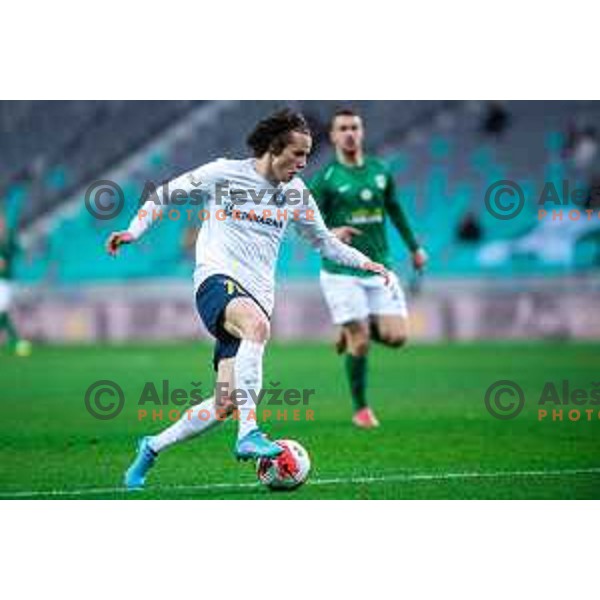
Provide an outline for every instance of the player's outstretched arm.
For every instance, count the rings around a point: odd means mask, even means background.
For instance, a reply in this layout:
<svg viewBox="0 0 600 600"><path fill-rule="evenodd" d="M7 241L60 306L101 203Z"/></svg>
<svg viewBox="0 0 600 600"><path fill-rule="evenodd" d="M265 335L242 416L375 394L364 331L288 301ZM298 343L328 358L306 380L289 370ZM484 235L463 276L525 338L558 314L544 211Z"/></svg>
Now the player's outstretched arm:
<svg viewBox="0 0 600 600"><path fill-rule="evenodd" d="M156 220L160 220L158 216L162 211L161 205L156 203L156 198L162 198L164 185L158 187L133 217L126 231L114 232L109 236L106 245L107 252L112 256L116 256L121 246L132 243L143 235L146 231ZM219 168L219 161L214 161L198 168L187 172L181 175L167 184L167 189L181 191L191 194L192 190L203 188L207 189L214 183L216 174Z"/></svg>
<svg viewBox="0 0 600 600"><path fill-rule="evenodd" d="M156 210L156 204L149 198L132 219L127 230L111 233L107 241L106 246L107 252L112 256L117 256L121 246L132 243L140 237L152 223L154 219L153 215Z"/></svg>
<svg viewBox="0 0 600 600"><path fill-rule="evenodd" d="M155 219L155 215L159 209L153 199L148 199L132 218L127 230L111 233L106 243L106 249L110 256L117 256L121 246L132 243L140 237L151 225Z"/></svg>
<svg viewBox="0 0 600 600"><path fill-rule="evenodd" d="M374 262L368 257L356 249L343 242L331 231L325 226L322 216L314 199L311 194L301 211L301 218L294 221L296 228L301 236L305 239L326 258L340 264L364 270L384 277L386 284L390 282L390 274L384 265Z"/></svg>
<svg viewBox="0 0 600 600"><path fill-rule="evenodd" d="M387 213L398 232L411 253L413 266L416 271L421 271L425 268L428 261L428 256L424 249L419 245L417 241L406 214L397 197L393 176L389 175L385 198L385 208Z"/></svg>
<svg viewBox="0 0 600 600"><path fill-rule="evenodd" d="M157 210L157 206L152 199L148 199L132 219L126 231L115 232L111 233L107 241L106 246L107 252L112 256L117 256L121 246L132 243L140 237L151 225L155 219L154 216Z"/></svg>

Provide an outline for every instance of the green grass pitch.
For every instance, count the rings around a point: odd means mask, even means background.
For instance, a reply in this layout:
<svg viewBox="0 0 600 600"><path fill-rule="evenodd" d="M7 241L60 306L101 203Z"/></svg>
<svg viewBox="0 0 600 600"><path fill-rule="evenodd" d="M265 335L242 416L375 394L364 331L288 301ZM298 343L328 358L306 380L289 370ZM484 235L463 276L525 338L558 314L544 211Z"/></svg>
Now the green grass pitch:
<svg viewBox="0 0 600 600"><path fill-rule="evenodd" d="M326 344L271 344L266 353L265 382L280 381L280 387L315 388L309 407L314 411L314 421L293 421L290 407L287 421L271 419L264 427L274 438L297 438L310 452L313 464L310 481L297 491L273 493L257 485L253 465L234 461L232 451L236 425L230 421L204 436L164 452L150 475L146 491L128 494L120 488L123 472L133 457L135 440L142 434L158 432L166 423L138 419L137 404L145 382L169 379L171 388L191 389L191 382L201 381L204 393L211 389L213 378L209 363L211 347L201 344L143 345L76 347L35 347L31 358L19 358L0 353L0 498L228 498L289 499L600 498L600 406L582 406L582 410L594 408L592 420L569 421L565 405L563 421L538 420L538 400L545 381L569 380L571 386L590 390L593 382L599 380L600 346L591 344L499 344L415 345L398 352L375 347L370 357L370 398L383 424L379 430L359 431L350 424L350 405L340 358ZM524 411L513 421L496 420L487 413L483 400L486 388L499 379L515 380L524 390L527 400ZM92 418L84 406L84 394L90 383L102 379L114 380L123 387L126 397L125 410L113 420L101 421Z"/></svg>

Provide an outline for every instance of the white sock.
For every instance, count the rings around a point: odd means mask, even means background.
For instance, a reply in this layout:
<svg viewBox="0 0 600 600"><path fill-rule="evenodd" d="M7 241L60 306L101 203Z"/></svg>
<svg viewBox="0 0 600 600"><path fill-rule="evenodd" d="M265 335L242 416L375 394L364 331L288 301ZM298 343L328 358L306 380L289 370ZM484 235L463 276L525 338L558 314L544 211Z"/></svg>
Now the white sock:
<svg viewBox="0 0 600 600"><path fill-rule="evenodd" d="M226 420L222 418L217 420L216 407L214 397L210 397L205 401L186 410L178 421L150 439L148 444L152 450L158 453L170 446L205 432L217 423Z"/></svg>
<svg viewBox="0 0 600 600"><path fill-rule="evenodd" d="M256 417L256 404L254 398L258 397L262 384L262 373L264 344L247 340L242 340L235 358L234 370L235 378L235 388L246 392L245 402L237 407L239 414L238 440L257 428Z"/></svg>

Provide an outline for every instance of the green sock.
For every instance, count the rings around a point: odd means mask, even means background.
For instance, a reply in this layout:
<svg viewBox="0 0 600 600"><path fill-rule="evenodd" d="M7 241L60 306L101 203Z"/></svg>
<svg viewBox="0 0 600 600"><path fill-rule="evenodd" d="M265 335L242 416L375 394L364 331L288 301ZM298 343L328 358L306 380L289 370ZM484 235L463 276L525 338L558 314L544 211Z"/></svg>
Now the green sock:
<svg viewBox="0 0 600 600"><path fill-rule="evenodd" d="M7 312L2 312L4 313L0 313L0 331L6 331L7 337L7 345L14 346L18 340L17 332Z"/></svg>
<svg viewBox="0 0 600 600"><path fill-rule="evenodd" d="M346 371L351 391L353 406L355 412L367 406L366 395L367 371L367 356L355 356L347 354L345 358L346 362Z"/></svg>

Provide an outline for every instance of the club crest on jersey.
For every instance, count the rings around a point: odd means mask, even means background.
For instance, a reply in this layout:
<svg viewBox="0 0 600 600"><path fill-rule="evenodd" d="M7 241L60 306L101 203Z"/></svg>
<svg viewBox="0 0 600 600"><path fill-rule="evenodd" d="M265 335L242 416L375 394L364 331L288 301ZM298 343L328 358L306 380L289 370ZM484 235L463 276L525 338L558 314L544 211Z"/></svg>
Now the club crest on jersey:
<svg viewBox="0 0 600 600"><path fill-rule="evenodd" d="M386 187L386 176L383 174L379 174L374 177L376 185L379 189L384 190Z"/></svg>
<svg viewBox="0 0 600 600"><path fill-rule="evenodd" d="M275 193L274 193L271 199L272 203L279 207L284 205L286 201L286 196L284 192L280 190L279 190Z"/></svg>
<svg viewBox="0 0 600 600"><path fill-rule="evenodd" d="M366 188L362 190L361 189L360 196L361 200L366 201L370 201L373 199L373 195L372 191Z"/></svg>

